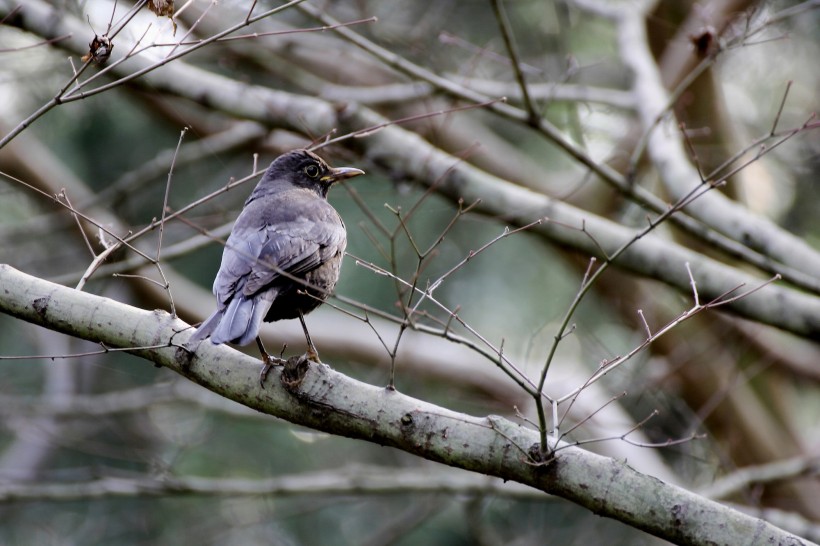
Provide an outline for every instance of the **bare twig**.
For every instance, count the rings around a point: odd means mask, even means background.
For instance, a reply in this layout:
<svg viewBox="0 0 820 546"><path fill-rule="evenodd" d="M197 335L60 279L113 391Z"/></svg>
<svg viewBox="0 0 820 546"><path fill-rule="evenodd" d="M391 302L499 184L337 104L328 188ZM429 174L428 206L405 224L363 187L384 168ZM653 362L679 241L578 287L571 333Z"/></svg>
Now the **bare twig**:
<svg viewBox="0 0 820 546"><path fill-rule="evenodd" d="M120 78L113 82L88 90L82 90L93 78L77 84L69 93L68 88L76 83L81 75L92 62L90 58L58 92L53 98L30 115L0 140L0 149L34 122L56 106L77 100L82 100L88 97L108 90L126 83L158 68L174 60L189 54L215 41L255 22L273 15L300 3L305 0L293 0L284 5L268 10L256 16L251 17L179 52L169 56L159 62L154 63ZM129 13L126 17L117 23L117 27L109 33L108 38L112 39L119 33L144 5L148 0L140 0ZM104 73L113 69L115 65L110 65L98 73L97 77ZM136 54L133 49L125 58Z"/></svg>
<svg viewBox="0 0 820 546"><path fill-rule="evenodd" d="M706 303L702 305L698 304L694 305L654 332L652 336L646 339L624 355L604 362L594 374L583 385L556 399L558 403L562 403L578 395L581 391L613 370L631 359L660 337L670 331L683 322L704 311L722 306L744 298L778 280L777 275L750 289L733 296L731 295L742 289L742 285L734 287Z"/></svg>
<svg viewBox="0 0 820 546"><path fill-rule="evenodd" d="M538 121L541 117L534 102L529 93L526 80L521 65L517 48L513 38L511 25L509 19L503 6L502 0L490 0L493 10L513 68L516 80L522 93L523 101L529 115L530 123L536 126L538 125Z"/></svg>
<svg viewBox="0 0 820 546"><path fill-rule="evenodd" d="M57 196L58 200L64 200L74 219L88 249L92 256L96 254L80 221L80 218L68 197L64 187Z"/></svg>
<svg viewBox="0 0 820 546"><path fill-rule="evenodd" d="M159 263L161 255L165 222L168 209L168 202L173 174L177 156L183 140L189 128L185 127L181 132L169 170L163 200L155 261L158 271L162 278L164 283L164 287L167 292L171 309L172 316L176 316L176 310L169 284Z"/></svg>

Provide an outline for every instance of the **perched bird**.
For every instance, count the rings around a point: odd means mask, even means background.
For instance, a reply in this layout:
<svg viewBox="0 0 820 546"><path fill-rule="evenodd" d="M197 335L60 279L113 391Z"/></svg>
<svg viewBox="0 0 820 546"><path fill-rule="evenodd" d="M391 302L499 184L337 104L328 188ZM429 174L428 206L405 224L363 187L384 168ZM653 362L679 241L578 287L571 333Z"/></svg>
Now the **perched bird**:
<svg viewBox="0 0 820 546"><path fill-rule="evenodd" d="M272 361L258 337L261 323L294 318L300 319L308 345L307 358L318 361L318 354L311 340L303 317L325 301L333 291L339 278L341 264L346 245L346 228L340 216L327 200L328 190L338 181L363 174L362 170L348 167L332 168L318 156L306 150L295 150L284 154L274 160L245 203L224 248L221 264L213 285L213 292L217 300L217 310L199 326L187 343L188 350L195 350L201 341L207 338L214 344L229 342L244 346L256 338L265 363L261 377L262 382Z"/></svg>

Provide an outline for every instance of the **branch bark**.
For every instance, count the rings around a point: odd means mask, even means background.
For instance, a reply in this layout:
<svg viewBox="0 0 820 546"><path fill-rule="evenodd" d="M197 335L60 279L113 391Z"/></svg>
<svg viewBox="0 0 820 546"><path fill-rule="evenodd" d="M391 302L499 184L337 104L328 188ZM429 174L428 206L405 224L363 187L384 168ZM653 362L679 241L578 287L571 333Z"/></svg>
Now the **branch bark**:
<svg viewBox="0 0 820 546"><path fill-rule="evenodd" d="M311 365L298 387L284 387L279 369L270 376L264 389L258 385L259 361L224 346L203 345L188 366L174 357L178 346L189 338L188 325L162 311L147 311L48 282L3 265L0 269L0 310L12 316L66 334L120 348L172 370L217 393L252 408L318 430L401 449L433 461L525 484L574 502L602 516L613 518L678 544L778 544L805 545L811 543L767 523L641 473L620 462L573 447L562 446L552 461L534 465L529 457L530 448L538 443L537 432L497 416L476 417L456 412L392 391L361 383L322 365Z"/></svg>

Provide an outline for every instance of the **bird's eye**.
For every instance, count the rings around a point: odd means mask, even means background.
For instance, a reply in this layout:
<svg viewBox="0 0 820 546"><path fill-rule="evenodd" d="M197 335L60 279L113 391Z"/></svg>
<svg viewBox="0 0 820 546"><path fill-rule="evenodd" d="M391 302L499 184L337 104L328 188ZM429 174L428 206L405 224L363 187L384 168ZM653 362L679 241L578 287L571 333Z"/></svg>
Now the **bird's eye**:
<svg viewBox="0 0 820 546"><path fill-rule="evenodd" d="M315 164L309 164L304 168L304 172L308 177L313 178L317 178L320 173L319 167Z"/></svg>

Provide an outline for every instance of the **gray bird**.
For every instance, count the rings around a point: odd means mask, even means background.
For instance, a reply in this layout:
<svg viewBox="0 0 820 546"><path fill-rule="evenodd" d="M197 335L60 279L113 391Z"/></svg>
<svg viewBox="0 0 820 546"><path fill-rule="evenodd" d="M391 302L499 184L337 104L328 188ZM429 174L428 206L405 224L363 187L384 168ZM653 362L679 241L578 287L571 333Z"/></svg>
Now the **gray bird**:
<svg viewBox="0 0 820 546"><path fill-rule="evenodd" d="M332 168L323 160L307 150L296 150L281 155L270 166L245 203L224 248L221 264L213 285L213 292L217 300L217 310L199 326L187 343L188 350L195 350L201 341L209 337L212 344L230 343L245 345L256 339L265 362L261 378L262 382L272 361L259 339L259 330L262 322L299 318L308 344L307 358L318 361L318 354L311 340L303 317L325 301L333 291L339 278L341 264L346 245L346 228L340 216L327 200L328 190L338 181L364 174L362 170L348 167Z"/></svg>

